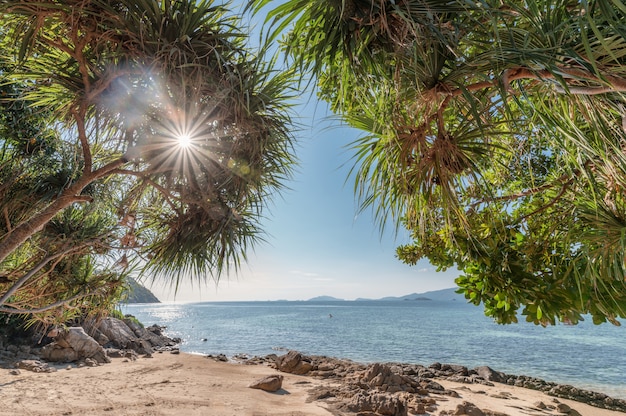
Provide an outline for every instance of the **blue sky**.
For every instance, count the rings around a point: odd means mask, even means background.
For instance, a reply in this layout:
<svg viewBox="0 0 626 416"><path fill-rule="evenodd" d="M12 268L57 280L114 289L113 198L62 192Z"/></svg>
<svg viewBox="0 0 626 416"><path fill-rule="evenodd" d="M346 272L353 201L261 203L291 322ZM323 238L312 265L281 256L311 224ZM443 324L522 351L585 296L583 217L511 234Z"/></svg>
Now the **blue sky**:
<svg viewBox="0 0 626 416"><path fill-rule="evenodd" d="M395 246L409 241L402 230L396 238L391 226L382 237L369 212L358 214L358 204L355 198L352 179L346 180L352 164L352 154L346 146L363 133L332 120L324 103L318 103L313 100L307 104L298 106L295 112L302 127L296 134L299 165L287 187L266 210L265 228L267 242L258 245L238 274L224 277L217 285L212 280L204 284L184 284L176 294L169 288L156 284L148 287L163 301L223 301L246 300L299 300L325 295L346 299L394 296L452 287L458 274L455 269L439 274L427 261L411 267L395 259Z"/></svg>

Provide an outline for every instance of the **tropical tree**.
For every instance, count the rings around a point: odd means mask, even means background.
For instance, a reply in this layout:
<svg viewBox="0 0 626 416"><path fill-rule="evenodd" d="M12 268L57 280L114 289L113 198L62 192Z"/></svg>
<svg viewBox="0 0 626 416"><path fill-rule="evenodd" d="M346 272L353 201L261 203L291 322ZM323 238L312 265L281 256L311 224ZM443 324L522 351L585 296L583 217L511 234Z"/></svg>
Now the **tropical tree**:
<svg viewBox="0 0 626 416"><path fill-rule="evenodd" d="M259 222L266 201L290 174L293 158L287 97L290 93L291 72L275 73L264 51L250 51L240 21L225 8L206 0L72 0L10 1L0 1L2 64L3 106L14 109L15 118L1 120L0 143L2 147L0 201L0 305L5 312L28 313L64 303L78 310L97 294L114 296L124 273L134 265L177 286L181 278L197 279L218 278L231 268L236 270L250 246L263 237Z"/></svg>
<svg viewBox="0 0 626 416"><path fill-rule="evenodd" d="M517 321L519 308L528 321L544 325L561 321L576 322L589 312L597 323L626 316L626 153L626 4L619 0L496 0L473 1L469 0L288 0L270 10L267 20L276 26L275 38L286 32L281 42L293 66L314 79L319 95L348 123L366 133L353 144L355 189L363 208L373 208L379 221L406 227L415 241L396 250L400 260L412 264L424 258L441 269L458 266L462 275L455 281L471 303L484 305L486 314L504 323ZM271 4L270 0L253 0L250 6L257 11Z"/></svg>
<svg viewBox="0 0 626 416"><path fill-rule="evenodd" d="M114 227L117 222L108 203L106 188L91 186L87 193L96 200L86 207L72 206L56 217L40 232L26 243L9 258L0 277L0 285L3 289L0 298L0 314L28 310L32 316L24 318L29 322L49 323L64 322L76 314L90 313L97 314L108 309L118 299L124 283L121 270L99 270L91 255L95 252L105 253L115 240ZM0 132L2 146L0 156L0 196L4 223L9 232L11 226L35 213L40 200L54 198L76 168L73 148L57 138L54 131L48 127L51 114L45 109L37 111L19 97L28 85L11 83L0 85ZM70 301L79 299L83 302L74 304L72 308L59 308ZM82 305L90 305L83 311Z"/></svg>

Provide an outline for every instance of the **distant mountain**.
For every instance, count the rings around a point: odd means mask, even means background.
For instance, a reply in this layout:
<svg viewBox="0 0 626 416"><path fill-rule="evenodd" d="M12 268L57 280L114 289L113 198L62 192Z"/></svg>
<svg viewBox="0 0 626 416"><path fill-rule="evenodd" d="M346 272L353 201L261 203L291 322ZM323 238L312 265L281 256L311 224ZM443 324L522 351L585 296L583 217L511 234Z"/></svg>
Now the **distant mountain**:
<svg viewBox="0 0 626 416"><path fill-rule="evenodd" d="M407 295L399 297L387 297L379 300L396 301L420 301L424 300L443 301L450 301L465 300L464 296L456 293L457 288L449 288L445 289L420 293L414 293Z"/></svg>
<svg viewBox="0 0 626 416"><path fill-rule="evenodd" d="M397 297L386 297L378 299L372 299L358 298L357 301L465 301L464 296L456 293L457 288L449 288L440 290L432 291L421 293L413 293L408 295Z"/></svg>
<svg viewBox="0 0 626 416"><path fill-rule="evenodd" d="M438 301L460 301L467 302L463 294L456 293L459 287L451 288L433 291L427 292L422 295Z"/></svg>
<svg viewBox="0 0 626 416"><path fill-rule="evenodd" d="M330 296L318 296L307 300L310 301L344 301L344 299L341 299Z"/></svg>
<svg viewBox="0 0 626 416"><path fill-rule="evenodd" d="M129 278L128 283L129 283L128 298L124 301L129 304L136 303L160 303L160 300L148 289L142 285L132 278Z"/></svg>

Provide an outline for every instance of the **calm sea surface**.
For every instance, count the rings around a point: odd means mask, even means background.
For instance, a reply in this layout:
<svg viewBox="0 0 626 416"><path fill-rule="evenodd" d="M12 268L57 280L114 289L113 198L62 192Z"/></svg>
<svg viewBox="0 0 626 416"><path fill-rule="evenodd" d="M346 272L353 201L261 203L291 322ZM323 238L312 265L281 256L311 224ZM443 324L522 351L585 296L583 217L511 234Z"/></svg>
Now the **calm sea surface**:
<svg viewBox="0 0 626 416"><path fill-rule="evenodd" d="M146 325L156 324L167 327L166 334L183 339L181 350L192 353L232 355L242 353L253 355L281 354L290 349L313 355L322 355L351 359L358 362L401 362L427 365L436 362L464 365L470 367L486 365L509 374L526 375L606 393L614 397L626 398L626 326L618 327L608 324L596 326L588 320L575 326L561 325L545 328L526 323L504 326L498 325L483 315L481 308L459 302L425 301L364 302L354 301L314 302L276 302L177 303L128 305L122 307L122 311L133 315Z"/></svg>

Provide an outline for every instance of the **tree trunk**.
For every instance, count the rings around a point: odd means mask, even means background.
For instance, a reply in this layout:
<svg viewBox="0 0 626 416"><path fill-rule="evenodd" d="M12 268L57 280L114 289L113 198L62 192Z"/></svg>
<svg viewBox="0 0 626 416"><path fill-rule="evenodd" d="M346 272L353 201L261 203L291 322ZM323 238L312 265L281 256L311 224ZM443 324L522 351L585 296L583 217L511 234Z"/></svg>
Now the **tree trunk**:
<svg viewBox="0 0 626 416"><path fill-rule="evenodd" d="M62 194L42 211L10 231L0 244L0 263L2 263L6 258L29 238L44 227L55 215L75 202L84 202L90 199L80 195L83 189L92 182L100 178L108 175L114 170L125 163L125 159L118 159L84 176L74 184L61 193Z"/></svg>

